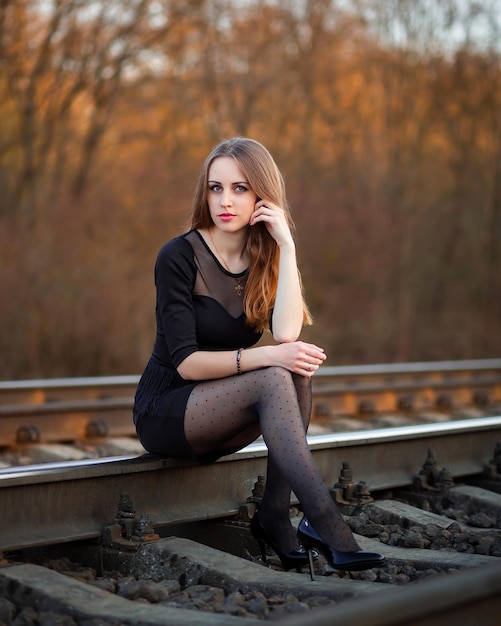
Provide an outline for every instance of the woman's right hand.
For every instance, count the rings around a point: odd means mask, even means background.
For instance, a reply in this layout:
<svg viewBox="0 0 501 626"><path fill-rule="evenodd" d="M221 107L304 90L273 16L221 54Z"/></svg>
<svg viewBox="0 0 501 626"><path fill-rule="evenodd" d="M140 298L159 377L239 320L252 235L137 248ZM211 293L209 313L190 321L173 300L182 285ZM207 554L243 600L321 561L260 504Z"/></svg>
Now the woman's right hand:
<svg viewBox="0 0 501 626"><path fill-rule="evenodd" d="M273 351L273 359L276 365L283 367L294 373L310 377L317 371L327 357L323 349L315 345L301 341L283 343L273 346L269 346Z"/></svg>

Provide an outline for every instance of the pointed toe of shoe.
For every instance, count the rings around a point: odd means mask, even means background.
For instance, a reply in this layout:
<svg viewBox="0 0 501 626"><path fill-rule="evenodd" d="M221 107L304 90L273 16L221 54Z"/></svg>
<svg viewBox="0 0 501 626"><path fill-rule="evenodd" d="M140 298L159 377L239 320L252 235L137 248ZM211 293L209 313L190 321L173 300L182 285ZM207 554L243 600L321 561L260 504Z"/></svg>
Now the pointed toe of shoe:
<svg viewBox="0 0 501 626"><path fill-rule="evenodd" d="M308 548L315 548L324 555L327 560L334 569L353 571L369 569L383 566L385 562L384 556L378 553L361 550L349 551L339 551L328 545L324 542L306 518L303 518L298 527L298 536L302 544Z"/></svg>
<svg viewBox="0 0 501 626"><path fill-rule="evenodd" d="M337 569L351 571L355 571L369 569L383 566L385 562L385 558L382 554L374 552L369 552L361 550L348 552L343 552L335 550L332 550L332 566Z"/></svg>

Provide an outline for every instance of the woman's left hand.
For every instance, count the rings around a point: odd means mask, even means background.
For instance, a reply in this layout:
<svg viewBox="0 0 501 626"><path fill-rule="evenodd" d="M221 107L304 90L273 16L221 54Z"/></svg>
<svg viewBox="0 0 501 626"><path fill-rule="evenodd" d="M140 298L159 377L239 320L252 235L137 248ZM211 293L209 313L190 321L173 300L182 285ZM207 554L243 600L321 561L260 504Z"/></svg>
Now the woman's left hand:
<svg viewBox="0 0 501 626"><path fill-rule="evenodd" d="M273 359L272 363L285 368L292 372L303 376L310 377L317 371L327 357L324 350L314 344L308 343L301 341L295 341L275 345L268 348L272 355Z"/></svg>
<svg viewBox="0 0 501 626"><path fill-rule="evenodd" d="M260 222L264 223L269 233L275 240L279 247L286 246L294 246L293 238L286 218L284 210L280 207L268 201L261 200L256 203L256 206L249 223L252 226Z"/></svg>

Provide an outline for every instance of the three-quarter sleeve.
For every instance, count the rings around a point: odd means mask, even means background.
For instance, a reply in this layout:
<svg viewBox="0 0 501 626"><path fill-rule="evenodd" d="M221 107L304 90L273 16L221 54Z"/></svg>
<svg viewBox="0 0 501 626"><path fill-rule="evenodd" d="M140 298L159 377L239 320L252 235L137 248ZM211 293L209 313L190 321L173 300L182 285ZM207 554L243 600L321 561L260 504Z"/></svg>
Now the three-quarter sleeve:
<svg viewBox="0 0 501 626"><path fill-rule="evenodd" d="M193 300L193 286L196 276L196 268L193 258L192 248L184 238L177 238L164 245L158 254L155 266L155 282L157 294L156 306L157 326L157 344L163 340L172 364L177 368L184 359L198 349L196 334L196 324Z"/></svg>

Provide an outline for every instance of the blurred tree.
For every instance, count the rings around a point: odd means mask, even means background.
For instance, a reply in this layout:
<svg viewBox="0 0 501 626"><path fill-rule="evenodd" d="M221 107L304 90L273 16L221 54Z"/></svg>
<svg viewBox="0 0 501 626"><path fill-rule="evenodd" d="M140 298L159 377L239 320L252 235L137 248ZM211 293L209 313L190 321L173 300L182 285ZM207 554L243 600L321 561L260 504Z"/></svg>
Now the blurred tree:
<svg viewBox="0 0 501 626"><path fill-rule="evenodd" d="M17 156L8 205L23 213L29 221L35 219L38 209L56 196L67 174L74 193L80 194L86 185L92 161L111 119L117 102L124 93L124 82L130 83L146 65L144 58L154 62L157 44L169 36L171 30L179 27L177 20L200 4L197 0L159 3L152 0L91 0L60 0L42 5L36 1L4 0L0 29L0 57L4 71L2 85L6 101L10 103L14 125L12 147Z"/></svg>

